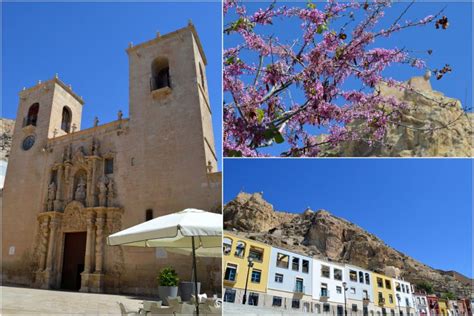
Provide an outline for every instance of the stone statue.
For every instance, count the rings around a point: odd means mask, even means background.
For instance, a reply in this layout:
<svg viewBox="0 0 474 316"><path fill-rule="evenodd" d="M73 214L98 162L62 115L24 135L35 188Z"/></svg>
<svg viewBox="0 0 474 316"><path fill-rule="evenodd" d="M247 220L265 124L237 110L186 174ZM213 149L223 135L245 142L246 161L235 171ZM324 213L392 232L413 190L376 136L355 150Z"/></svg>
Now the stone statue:
<svg viewBox="0 0 474 316"><path fill-rule="evenodd" d="M84 155L85 157L83 146L79 146L76 150L74 154L74 159L79 162L84 162Z"/></svg>
<svg viewBox="0 0 474 316"><path fill-rule="evenodd" d="M114 195L113 180L111 179L109 179L109 181L107 185L108 192L107 197L107 205L108 207L112 207L114 203L113 204Z"/></svg>
<svg viewBox="0 0 474 316"><path fill-rule="evenodd" d="M101 179L98 184L99 194L99 206L106 206L107 192L107 188L106 181L103 179Z"/></svg>
<svg viewBox="0 0 474 316"><path fill-rule="evenodd" d="M211 161L209 160L207 165L207 169L208 173L212 173L213 167Z"/></svg>
<svg viewBox="0 0 474 316"><path fill-rule="evenodd" d="M122 120L123 114L123 113L120 109L118 112L118 120Z"/></svg>
<svg viewBox="0 0 474 316"><path fill-rule="evenodd" d="M86 196L86 185L85 181L83 177L81 177L78 182L77 187L75 193L75 200L79 201L83 203L84 203Z"/></svg>
<svg viewBox="0 0 474 316"><path fill-rule="evenodd" d="M94 124L93 122L94 125L92 126L97 127L99 123L99 120L97 116L95 116L94 119Z"/></svg>
<svg viewBox="0 0 474 316"><path fill-rule="evenodd" d="M62 158L63 158L63 162L71 160L72 156L72 144L70 144L65 146Z"/></svg>
<svg viewBox="0 0 474 316"><path fill-rule="evenodd" d="M91 143L90 148L91 155L95 156L99 156L99 142L94 138L93 138Z"/></svg>
<svg viewBox="0 0 474 316"><path fill-rule="evenodd" d="M53 203L55 199L56 195L56 185L54 181L53 181L49 184L48 189L48 197L47 201L48 207L48 211L52 211L53 209Z"/></svg>

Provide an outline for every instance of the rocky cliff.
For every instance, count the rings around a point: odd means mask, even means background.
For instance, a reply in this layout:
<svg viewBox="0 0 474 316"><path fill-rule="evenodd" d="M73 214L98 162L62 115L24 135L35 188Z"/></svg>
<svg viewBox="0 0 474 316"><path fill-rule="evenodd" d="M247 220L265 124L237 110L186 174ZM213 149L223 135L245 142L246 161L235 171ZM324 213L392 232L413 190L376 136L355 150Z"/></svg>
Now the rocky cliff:
<svg viewBox="0 0 474 316"><path fill-rule="evenodd" d="M363 141L352 141L341 146L336 152L336 156L358 156L366 157L370 156L385 157L471 157L473 152L473 124L474 118L473 113L463 109L460 101L446 96L439 92L432 89L430 82L430 73L422 77L414 77L403 84L403 89L382 85L376 88L382 95L395 97L408 105L401 115L400 121L389 126L383 142L370 146ZM355 131L360 130L359 123L355 122L349 127Z"/></svg>
<svg viewBox="0 0 474 316"><path fill-rule="evenodd" d="M0 118L0 160L8 161L12 140L12 136L13 134L15 121L13 120L8 119Z"/></svg>
<svg viewBox="0 0 474 316"><path fill-rule="evenodd" d="M225 205L224 210L224 228L234 233L278 247L284 248L307 255L330 259L339 262L349 263L394 277L400 276L414 284L424 280L432 283L436 293L451 292L461 297L467 297L471 295L470 285L472 281L456 272L436 270L386 245L382 240L349 221L337 217L324 210L315 211L308 209L302 214L297 214L275 211L272 205L263 199L261 193L240 193L236 198Z"/></svg>

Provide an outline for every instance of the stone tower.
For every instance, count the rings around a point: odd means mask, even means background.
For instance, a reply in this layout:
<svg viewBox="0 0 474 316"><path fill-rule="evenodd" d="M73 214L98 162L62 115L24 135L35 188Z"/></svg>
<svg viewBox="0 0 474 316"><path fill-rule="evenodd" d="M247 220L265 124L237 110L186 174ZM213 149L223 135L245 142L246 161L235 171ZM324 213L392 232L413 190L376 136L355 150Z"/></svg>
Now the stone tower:
<svg viewBox="0 0 474 316"><path fill-rule="evenodd" d="M187 27L162 36L158 33L156 38L136 46L130 45L127 51L129 57L130 107L130 128L136 131L140 131L145 135L149 135L145 139L145 151L152 151L159 148L158 155L165 153L172 156L176 153L188 152L185 158L181 155L180 159L200 160L209 169L217 172L217 157L214 147L214 140L211 117L211 113L205 68L207 61L198 36L194 27L191 23Z"/></svg>
<svg viewBox="0 0 474 316"><path fill-rule="evenodd" d="M19 103L10 156L9 165L7 171L3 196L3 227L35 227L36 223L35 215L44 209L46 201L43 191L51 180L43 181L44 177L47 152L50 151L49 144L49 139L70 133L75 128L80 129L83 101L73 90L56 77L50 80L40 83L30 88L22 90L19 94ZM24 245L32 245L34 236L30 233L19 232L18 234L3 234L3 245L10 245L3 248L3 258L13 256L17 253L26 253L29 249Z"/></svg>

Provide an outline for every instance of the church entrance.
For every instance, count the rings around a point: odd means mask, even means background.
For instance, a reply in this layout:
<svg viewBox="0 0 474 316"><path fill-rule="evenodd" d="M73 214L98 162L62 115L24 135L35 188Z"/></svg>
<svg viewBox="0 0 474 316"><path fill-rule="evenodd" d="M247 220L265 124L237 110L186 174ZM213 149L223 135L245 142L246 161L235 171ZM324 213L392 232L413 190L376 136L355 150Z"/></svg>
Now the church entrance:
<svg viewBox="0 0 474 316"><path fill-rule="evenodd" d="M84 232L65 233L64 248L63 263L61 283L61 289L77 291L81 288L81 277L80 273L84 271L84 265L86 245L86 239L87 233Z"/></svg>

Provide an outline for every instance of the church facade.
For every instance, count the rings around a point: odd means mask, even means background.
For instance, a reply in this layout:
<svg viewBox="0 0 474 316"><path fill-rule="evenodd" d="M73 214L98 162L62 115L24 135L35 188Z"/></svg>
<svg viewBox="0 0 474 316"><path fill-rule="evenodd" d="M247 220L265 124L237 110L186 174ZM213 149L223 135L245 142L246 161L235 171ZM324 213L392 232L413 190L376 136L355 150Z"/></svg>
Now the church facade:
<svg viewBox="0 0 474 316"><path fill-rule="evenodd" d="M130 45L126 51L129 58L129 118L124 118L120 111L115 121L102 125L96 120L92 128L80 130L84 100L57 77L21 91L14 134L3 194L2 235L2 282L32 286L47 289L63 289L93 292L154 294L158 286L156 279L159 269L170 265L176 268L181 280L191 279L191 268L186 257L169 254L161 250L106 245L106 236L158 216L180 211L186 208L195 208L221 213L221 173L217 171L217 155L215 151L210 106L205 72L206 58L195 28L190 24L184 28L135 46ZM221 259L203 259L198 261L198 276L202 276L202 290L221 290Z"/></svg>

